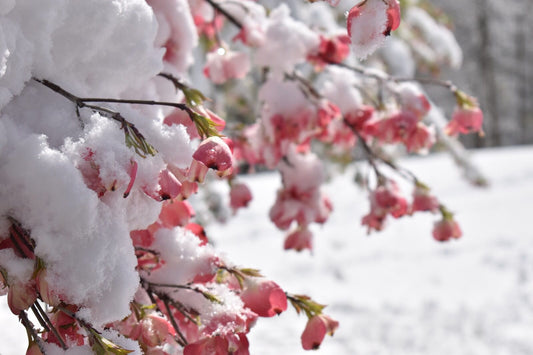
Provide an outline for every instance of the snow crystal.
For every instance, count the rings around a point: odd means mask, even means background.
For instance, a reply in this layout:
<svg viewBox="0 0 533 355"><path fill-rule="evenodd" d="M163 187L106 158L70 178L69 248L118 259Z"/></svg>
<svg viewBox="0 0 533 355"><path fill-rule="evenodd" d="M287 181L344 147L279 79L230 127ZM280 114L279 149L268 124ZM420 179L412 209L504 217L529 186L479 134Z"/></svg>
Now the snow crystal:
<svg viewBox="0 0 533 355"><path fill-rule="evenodd" d="M75 137L79 135L81 131L80 121L76 118L74 104L65 98L49 89L41 84L31 80L25 87L23 91L10 102L2 111L3 114L7 115L16 120L18 125L27 134L44 134L50 146L58 148L64 143L65 137Z"/></svg>
<svg viewBox="0 0 533 355"><path fill-rule="evenodd" d="M289 9L284 3L271 12L266 31L266 42L257 50L255 60L256 64L260 66L270 67L276 73L291 72L296 64L303 63L306 59L308 54L316 50L319 44L319 36L302 23L298 22L291 18Z"/></svg>
<svg viewBox="0 0 533 355"><path fill-rule="evenodd" d="M324 174L322 164L319 158L314 154L299 154L293 146L289 151L287 157L289 163L280 164L279 169L283 177L283 182L286 188L295 187L300 191L305 191L317 188L324 181Z"/></svg>
<svg viewBox="0 0 533 355"><path fill-rule="evenodd" d="M387 37L383 34L386 29L388 19L387 14L388 5L385 1L379 0L369 0L359 7L359 13L353 17L348 16L348 23L352 46L352 50L357 58L364 59L382 45Z"/></svg>
<svg viewBox="0 0 533 355"><path fill-rule="evenodd" d="M225 10L239 21L243 26L242 30L243 40L248 44L252 46L261 46L265 41L265 29L267 25L267 20L265 10L262 4L258 4L252 1L244 0L227 0L219 2L223 9Z"/></svg>
<svg viewBox="0 0 533 355"><path fill-rule="evenodd" d="M34 267L34 262L29 259L24 259L16 256L12 249L5 249L0 251L0 267L4 269L7 273L8 277L8 283L17 282L24 283L31 279L33 273Z"/></svg>
<svg viewBox="0 0 533 355"><path fill-rule="evenodd" d="M152 12L148 5L142 0L119 0L111 2L107 0L77 1L51 0L33 1L18 1L13 10L5 16L19 24L23 35L31 44L34 50L32 75L59 83L80 96L114 96L131 86L139 86L161 70L161 58L163 51L153 46L157 25ZM120 16L120 21L115 20Z"/></svg>
<svg viewBox="0 0 533 355"><path fill-rule="evenodd" d="M312 105L302 92L296 82L292 81L281 81L276 78L271 78L263 84L259 91L259 99L263 104L263 116L270 116L278 114L289 116L295 116L302 111L311 109Z"/></svg>
<svg viewBox="0 0 533 355"><path fill-rule="evenodd" d="M161 229L156 232L154 241L151 248L160 252L160 256L165 262L163 266L159 269L152 271L150 275L145 278L151 282L178 285L184 285L192 281L196 275L211 272L211 261L214 257L213 249L209 246L199 247L200 240L192 233L182 228L177 227L173 229Z"/></svg>
<svg viewBox="0 0 533 355"><path fill-rule="evenodd" d="M329 66L322 77L326 78L322 84L320 91L323 96L338 106L342 114L344 115L357 109L362 105L363 101L360 92L355 86L360 84L358 79L351 70L339 67Z"/></svg>
<svg viewBox="0 0 533 355"><path fill-rule="evenodd" d="M17 24L8 18L0 17L0 109L2 109L11 99L22 91L24 83L31 78L32 51L31 46L21 33Z"/></svg>
<svg viewBox="0 0 533 355"><path fill-rule="evenodd" d="M188 67L193 61L192 50L198 45L198 36L187 0L176 0L172 1L160 0L147 0L148 4L152 7L159 24L159 29L157 35L156 45L162 46L166 48L165 59L167 63L165 70L180 76L185 75Z"/></svg>

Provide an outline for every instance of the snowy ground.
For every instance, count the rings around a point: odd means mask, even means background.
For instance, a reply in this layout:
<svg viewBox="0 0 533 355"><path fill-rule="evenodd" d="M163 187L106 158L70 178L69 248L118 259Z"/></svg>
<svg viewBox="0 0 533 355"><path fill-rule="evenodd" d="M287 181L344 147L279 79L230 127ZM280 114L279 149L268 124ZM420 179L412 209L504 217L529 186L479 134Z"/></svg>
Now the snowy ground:
<svg viewBox="0 0 533 355"><path fill-rule="evenodd" d="M385 232L368 236L360 224L360 217L367 212L366 196L351 182L353 176L350 172L334 179L326 188L336 207L328 224L316 229L314 253L282 252L283 235L268 220L267 215L279 182L278 176L269 174L245 178L254 192L254 200L249 209L240 211L236 217L223 227L211 227L210 238L237 264L261 269L266 276L276 281L289 292L310 294L315 300L329 305L326 312L342 323L335 336L324 342L318 354L473 355L485 354L506 355L533 354L533 215L533 146L473 152L475 161L490 180L489 189L475 189L464 181L447 155L408 159L403 163L432 187L434 191L456 215L465 236L458 241L443 244L432 241L431 230L435 216L421 214L413 218L391 220ZM305 325L305 319L290 309L280 317L261 319L250 334L251 354L303 354L298 338ZM5 298L0 301L0 355L24 354L26 343L24 330L8 312Z"/></svg>

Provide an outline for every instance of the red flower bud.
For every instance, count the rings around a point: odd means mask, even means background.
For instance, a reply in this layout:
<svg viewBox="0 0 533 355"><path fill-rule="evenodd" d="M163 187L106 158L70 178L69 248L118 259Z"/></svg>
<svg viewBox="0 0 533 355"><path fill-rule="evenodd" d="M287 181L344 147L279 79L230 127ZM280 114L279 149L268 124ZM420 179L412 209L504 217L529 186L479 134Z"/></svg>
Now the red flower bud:
<svg viewBox="0 0 533 355"><path fill-rule="evenodd" d="M246 306L258 315L262 317L270 317L279 314L287 309L287 299L285 293L275 282L261 278L250 278L246 280L243 291L240 296Z"/></svg>
<svg viewBox="0 0 533 355"><path fill-rule="evenodd" d="M9 307L13 314L18 315L24 310L28 309L37 299L37 294L36 289L34 285L29 283L24 284L16 282L9 286L8 297L8 303Z"/></svg>
<svg viewBox="0 0 533 355"><path fill-rule="evenodd" d="M308 350L313 350L318 349L322 342L326 334L333 335L339 324L338 322L325 315L319 314L321 315L316 315L309 319L305 329L302 334L301 338L303 349Z"/></svg>
<svg viewBox="0 0 533 355"><path fill-rule="evenodd" d="M457 239L462 236L462 232L458 224L455 220L448 218L443 218L442 220L435 223L432 234L435 240L443 242L443 241L447 241L452 238Z"/></svg>
<svg viewBox="0 0 533 355"><path fill-rule="evenodd" d="M199 162L203 163L207 167L222 172L226 171L232 167L232 155L230 149L226 143L219 137L214 136L206 139L201 143L193 155L193 158Z"/></svg>

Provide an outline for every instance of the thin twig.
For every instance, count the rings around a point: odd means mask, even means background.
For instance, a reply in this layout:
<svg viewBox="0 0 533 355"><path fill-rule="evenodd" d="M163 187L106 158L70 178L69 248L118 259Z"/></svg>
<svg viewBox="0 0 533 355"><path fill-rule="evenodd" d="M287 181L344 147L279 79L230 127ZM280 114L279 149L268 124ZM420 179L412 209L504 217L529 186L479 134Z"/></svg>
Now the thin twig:
<svg viewBox="0 0 533 355"><path fill-rule="evenodd" d="M43 355L47 355L42 344L42 339L38 336L32 323L28 318L25 311L21 311L20 315L19 313L19 318L24 326L38 346Z"/></svg>
<svg viewBox="0 0 533 355"><path fill-rule="evenodd" d="M164 304L168 315L168 317L172 325L179 337L181 341L182 342L177 342L184 346L188 344L188 343L185 337L182 333L173 315L169 306L168 299L164 298L163 301Z"/></svg>
<svg viewBox="0 0 533 355"><path fill-rule="evenodd" d="M187 87L177 78L173 75L169 73L163 72L162 72L158 74L158 75L172 82L174 86L177 90L182 90Z"/></svg>
<svg viewBox="0 0 533 355"><path fill-rule="evenodd" d="M190 314L188 313L191 313L191 311L185 308L185 307L174 300L170 298L169 297L169 301L171 304L173 306L185 317L190 321L195 324L198 325L198 321L192 318ZM193 311L197 314L198 313L197 311L193 309L192 311Z"/></svg>
<svg viewBox="0 0 533 355"><path fill-rule="evenodd" d="M64 307L60 306L57 306L56 308L75 320L83 327L87 329L87 330L96 331L89 323L84 320L80 318L74 313Z"/></svg>
<svg viewBox="0 0 533 355"><path fill-rule="evenodd" d="M67 350L67 347L63 339L57 330L54 326L46 313L42 308L38 302L35 302L34 305L40 313L43 318L48 325L49 331L51 330L58 340L63 350Z"/></svg>
<svg viewBox="0 0 533 355"><path fill-rule="evenodd" d="M383 179L383 175L380 171L375 161L375 155L374 153L358 131L358 130L348 123L346 119L342 120L348 128L349 127L354 134L355 134L358 139L359 144L360 143L364 150L366 154L367 158L367 160L372 167L378 179L379 180Z"/></svg>
<svg viewBox="0 0 533 355"><path fill-rule="evenodd" d="M43 327L45 331L49 332L50 330L50 329L47 324L44 320L40 314L38 309L35 306L36 302L31 306L31 309L33 313L42 327Z"/></svg>
<svg viewBox="0 0 533 355"><path fill-rule="evenodd" d="M35 246L35 244L28 235L28 232L24 230L20 222L14 218L10 216L6 218L8 218L11 223L10 234L11 239L15 245L15 246L20 253L27 258L32 258L32 255L29 256L23 251L22 246L18 245L18 240L20 240L25 248L31 253L33 253ZM15 238L12 233L17 234L15 235L19 238Z"/></svg>
<svg viewBox="0 0 533 355"><path fill-rule="evenodd" d="M143 280L150 288L155 287L169 288L180 289L189 290L202 295L205 298L211 301L217 301L216 297L209 294L205 291L203 291L197 288L193 287L189 285L176 285L172 284L156 283L152 283L145 280Z"/></svg>
<svg viewBox="0 0 533 355"><path fill-rule="evenodd" d="M150 288L145 281L141 281L151 301L155 306L159 313L164 316L165 314L161 309L158 304L155 298L154 294L156 294L159 299L164 303L167 310L168 317L170 320L174 329L177 331L175 332L181 336L179 337L175 337L176 342L182 346L187 345L187 341L181 332L175 321L172 314L168 308L168 306L165 302L165 300L168 300L168 296L161 294L157 293Z"/></svg>
<svg viewBox="0 0 533 355"><path fill-rule="evenodd" d="M244 28L243 27L242 23L238 20L232 15L220 6L216 1L210 0L206 0L211 6L219 12L225 17L233 24L240 29Z"/></svg>

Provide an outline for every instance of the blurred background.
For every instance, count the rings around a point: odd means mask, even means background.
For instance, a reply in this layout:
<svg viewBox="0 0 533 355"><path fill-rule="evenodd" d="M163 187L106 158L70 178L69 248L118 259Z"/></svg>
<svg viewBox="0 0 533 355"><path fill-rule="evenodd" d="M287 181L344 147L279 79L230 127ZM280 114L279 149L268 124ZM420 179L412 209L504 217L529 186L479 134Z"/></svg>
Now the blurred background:
<svg viewBox="0 0 533 355"><path fill-rule="evenodd" d="M433 0L430 2L444 11L451 21L455 36L463 50L463 64L461 70L447 70L441 77L450 79L467 92L477 97L484 112L485 121L483 126L487 137L481 138L474 135L462 138L468 147L480 147L525 144L533 144L533 25L528 15L533 4L531 0L511 0L507 1L489 0L455 1ZM450 99L445 94L441 100ZM439 97L436 101L441 102Z"/></svg>

